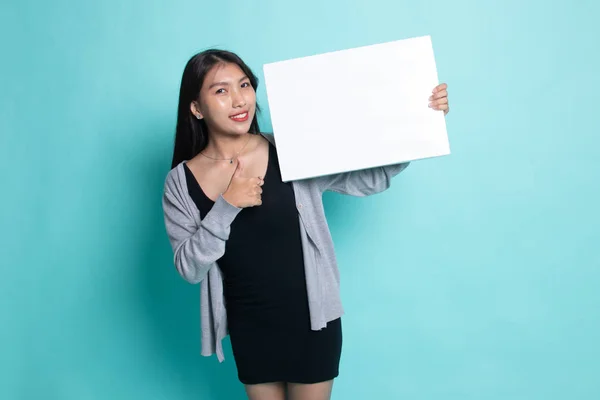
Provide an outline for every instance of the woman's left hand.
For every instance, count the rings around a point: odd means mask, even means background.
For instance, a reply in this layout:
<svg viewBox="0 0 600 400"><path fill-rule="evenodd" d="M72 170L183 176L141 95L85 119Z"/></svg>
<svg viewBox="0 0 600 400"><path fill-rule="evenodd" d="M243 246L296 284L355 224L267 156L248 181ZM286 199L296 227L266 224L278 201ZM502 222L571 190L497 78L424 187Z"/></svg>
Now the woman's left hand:
<svg viewBox="0 0 600 400"><path fill-rule="evenodd" d="M435 110L443 110L445 115L447 115L449 111L448 94L447 90L448 86L445 82L433 88L432 94L429 98L429 106Z"/></svg>

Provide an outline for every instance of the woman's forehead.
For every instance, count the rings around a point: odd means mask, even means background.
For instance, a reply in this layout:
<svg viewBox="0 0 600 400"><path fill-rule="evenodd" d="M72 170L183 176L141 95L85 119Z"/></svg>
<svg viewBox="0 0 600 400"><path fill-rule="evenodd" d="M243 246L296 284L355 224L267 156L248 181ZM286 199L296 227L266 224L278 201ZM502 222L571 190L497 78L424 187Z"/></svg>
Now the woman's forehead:
<svg viewBox="0 0 600 400"><path fill-rule="evenodd" d="M229 82L235 82L247 76L237 64L231 63L219 63L212 68L207 75L206 78L207 81L212 81L211 83L218 81Z"/></svg>

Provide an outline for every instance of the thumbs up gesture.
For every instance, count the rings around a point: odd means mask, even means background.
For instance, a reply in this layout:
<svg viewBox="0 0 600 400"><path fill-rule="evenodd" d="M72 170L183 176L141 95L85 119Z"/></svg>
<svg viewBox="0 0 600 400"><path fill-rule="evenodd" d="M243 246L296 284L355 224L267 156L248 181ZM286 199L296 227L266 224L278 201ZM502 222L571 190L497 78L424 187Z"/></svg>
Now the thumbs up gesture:
<svg viewBox="0 0 600 400"><path fill-rule="evenodd" d="M244 208L258 206L262 204L262 186L264 182L263 178L257 177L247 178L243 177L244 168L241 161L238 158L238 162L227 189L223 194L223 198L229 203L239 208Z"/></svg>

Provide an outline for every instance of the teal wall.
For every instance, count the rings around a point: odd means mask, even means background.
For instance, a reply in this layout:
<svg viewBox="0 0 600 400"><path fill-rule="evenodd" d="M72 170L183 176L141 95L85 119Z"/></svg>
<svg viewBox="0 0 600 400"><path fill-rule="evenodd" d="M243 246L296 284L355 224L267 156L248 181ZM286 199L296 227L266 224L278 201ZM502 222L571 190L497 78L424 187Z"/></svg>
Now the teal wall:
<svg viewBox="0 0 600 400"><path fill-rule="evenodd" d="M413 163L384 194L361 200L329 194L324 198L341 266L345 307L345 351L333 399L404 399L551 400L600 398L600 257L597 249L600 221L600 157L598 24L599 2L587 1L486 1L327 1L149 1L40 2L11 0L0 4L0 183L0 265L0 398L8 400L169 399L243 399L228 344L225 364L199 356L199 287L187 284L175 272L163 225L160 201L163 180L169 166L179 82L185 61L195 52L213 45L237 51L262 78L262 63L431 33L441 80L450 84L451 113L447 117L452 156ZM270 122L263 85L258 95L265 109L261 123L268 130ZM324 88L322 95L340 100Z"/></svg>

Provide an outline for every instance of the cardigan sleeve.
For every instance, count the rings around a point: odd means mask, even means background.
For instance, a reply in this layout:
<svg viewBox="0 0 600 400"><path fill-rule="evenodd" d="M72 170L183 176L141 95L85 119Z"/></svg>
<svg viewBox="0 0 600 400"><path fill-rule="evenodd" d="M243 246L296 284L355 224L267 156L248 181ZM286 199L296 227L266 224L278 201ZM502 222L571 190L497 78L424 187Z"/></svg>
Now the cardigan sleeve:
<svg viewBox="0 0 600 400"><path fill-rule="evenodd" d="M363 197L379 193L388 189L391 185L391 179L407 168L410 163L407 162L380 167L371 168L331 175L315 178L322 192L330 191L353 196Z"/></svg>
<svg viewBox="0 0 600 400"><path fill-rule="evenodd" d="M207 213L198 226L192 212L185 205L185 200L171 186L167 184L164 192L162 201L166 231L174 254L174 264L181 276L190 283L199 283L204 279L212 265L224 254L226 241L229 237L231 224L242 209L234 206L229 203L220 195L213 206L209 213Z"/></svg>

